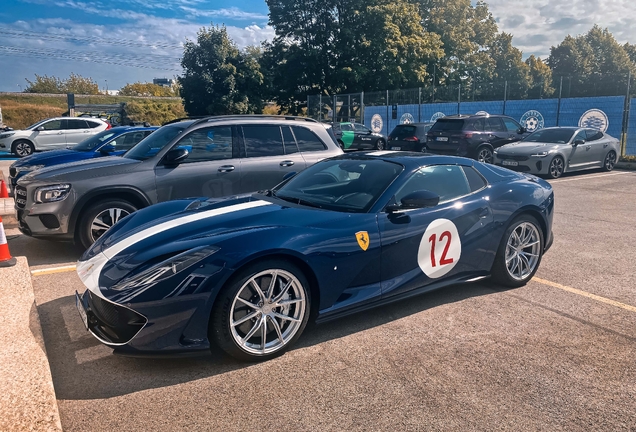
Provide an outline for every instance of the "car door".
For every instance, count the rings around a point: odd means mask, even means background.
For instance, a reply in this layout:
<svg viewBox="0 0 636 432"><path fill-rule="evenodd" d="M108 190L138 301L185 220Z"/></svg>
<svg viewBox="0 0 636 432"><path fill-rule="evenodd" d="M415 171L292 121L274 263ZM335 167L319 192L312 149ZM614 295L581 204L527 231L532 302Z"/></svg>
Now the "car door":
<svg viewBox="0 0 636 432"><path fill-rule="evenodd" d="M293 140L293 136L288 126L284 126L268 124L246 124L238 128L242 140L241 159L241 175L240 188L243 194L272 188L282 181L285 175L289 173L302 171L305 167L305 162ZM285 137L286 146L283 143L283 133Z"/></svg>
<svg viewBox="0 0 636 432"><path fill-rule="evenodd" d="M341 138L340 138L344 145L344 150L351 148L354 142L355 137L354 126L350 123L341 123L340 126L341 134Z"/></svg>
<svg viewBox="0 0 636 432"><path fill-rule="evenodd" d="M575 135L571 142L572 148L567 166L573 169L579 169L584 168L592 162L592 151L591 153L592 146L587 143L587 135L585 130L580 130ZM578 145L574 143L578 141Z"/></svg>
<svg viewBox="0 0 636 432"><path fill-rule="evenodd" d="M400 204L401 200L410 193L422 190L428 190L440 196L439 204L431 208L417 209L391 213L380 213L378 217L382 248L382 297L396 295L428 285L445 278L487 274L488 269L483 268L485 252L493 250L495 240L491 234L493 227L493 217L488 201L487 182L472 166L450 165L435 165L421 168L412 174L395 196L395 203Z"/></svg>
<svg viewBox="0 0 636 432"><path fill-rule="evenodd" d="M374 148L374 138L372 134L372 131L363 125L355 123L351 126L353 126L354 132L354 136L353 147L364 149Z"/></svg>
<svg viewBox="0 0 636 432"><path fill-rule="evenodd" d="M512 119L508 118L502 118L503 122L508 134L508 143L516 142L522 139L526 135L522 131L522 126Z"/></svg>
<svg viewBox="0 0 636 432"><path fill-rule="evenodd" d="M65 146L72 146L78 143L91 136L92 132L86 121L82 119L71 119L63 120L63 131L66 139Z"/></svg>
<svg viewBox="0 0 636 432"><path fill-rule="evenodd" d="M610 143L606 136L602 131L594 129L586 129L586 136L587 140L586 145L591 146L590 153L590 163L596 163L600 166L604 162L605 157L609 150Z"/></svg>
<svg viewBox="0 0 636 432"><path fill-rule="evenodd" d="M190 132L177 142L173 148L182 148L189 149L189 156L183 162L176 166L169 166L160 161L155 169L155 173L158 202L175 199L200 196L211 197L221 197L240 193L240 177L241 169L235 134L235 128L231 126L208 126Z"/></svg>
<svg viewBox="0 0 636 432"><path fill-rule="evenodd" d="M493 148L497 148L510 142L509 134L501 118L497 117L486 117L485 120L485 127L484 131L489 135L490 139L489 141L493 147Z"/></svg>
<svg viewBox="0 0 636 432"><path fill-rule="evenodd" d="M34 138L37 150L48 150L67 146L66 145L66 140L63 128L63 123L67 120L58 120L49 121L39 126L36 130Z"/></svg>

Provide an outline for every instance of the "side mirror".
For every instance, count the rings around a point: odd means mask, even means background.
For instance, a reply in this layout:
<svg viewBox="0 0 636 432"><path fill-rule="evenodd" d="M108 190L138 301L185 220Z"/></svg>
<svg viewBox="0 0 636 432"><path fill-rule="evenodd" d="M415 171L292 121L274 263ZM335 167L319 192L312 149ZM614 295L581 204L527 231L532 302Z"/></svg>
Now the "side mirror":
<svg viewBox="0 0 636 432"><path fill-rule="evenodd" d="M527 132L527 129L524 127L520 127L518 131L519 134L523 134Z"/></svg>
<svg viewBox="0 0 636 432"><path fill-rule="evenodd" d="M100 153L105 154L109 154L116 151L115 146L108 144L106 144L99 149Z"/></svg>
<svg viewBox="0 0 636 432"><path fill-rule="evenodd" d="M43 131L45 130L44 127L45 126L40 126L35 129L38 131Z"/></svg>
<svg viewBox="0 0 636 432"><path fill-rule="evenodd" d="M428 208L438 205L440 199L439 195L427 190L421 190L419 191L413 192L407 195L401 200L402 204L400 205L390 205L386 207L386 211L393 212L403 210L413 209Z"/></svg>
<svg viewBox="0 0 636 432"><path fill-rule="evenodd" d="M575 146L575 147L579 145L585 144L585 140L579 139L578 139L573 142L573 146Z"/></svg>
<svg viewBox="0 0 636 432"><path fill-rule="evenodd" d="M188 150L184 148L176 148L171 150L165 155L163 160L163 164L169 166L174 166L178 165L184 161L190 154Z"/></svg>

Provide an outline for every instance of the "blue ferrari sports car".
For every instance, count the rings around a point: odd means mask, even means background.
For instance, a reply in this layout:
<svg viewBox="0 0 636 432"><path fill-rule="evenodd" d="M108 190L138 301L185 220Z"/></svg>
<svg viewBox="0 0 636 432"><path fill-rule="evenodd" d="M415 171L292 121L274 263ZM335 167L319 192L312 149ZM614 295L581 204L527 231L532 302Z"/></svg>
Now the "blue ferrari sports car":
<svg viewBox="0 0 636 432"><path fill-rule="evenodd" d="M491 276L494 282L510 287L520 287L532 278L551 243L554 197L551 186L542 179L464 158L389 151L348 154L324 160L285 180L273 189L246 196L217 199L184 199L157 204L131 214L112 227L81 257L76 271L88 290L76 296L77 307L87 329L103 343L114 348L115 353L137 356L203 351L216 347L241 360L263 360L279 355L295 343L309 321L321 322L450 285L474 281Z"/></svg>
<svg viewBox="0 0 636 432"><path fill-rule="evenodd" d="M30 155L15 162L11 165L9 172L9 184L13 191L19 178L32 171L42 168L106 156L120 156L159 127L153 126L144 127L124 126L111 128L92 136L72 147L65 149L47 151Z"/></svg>

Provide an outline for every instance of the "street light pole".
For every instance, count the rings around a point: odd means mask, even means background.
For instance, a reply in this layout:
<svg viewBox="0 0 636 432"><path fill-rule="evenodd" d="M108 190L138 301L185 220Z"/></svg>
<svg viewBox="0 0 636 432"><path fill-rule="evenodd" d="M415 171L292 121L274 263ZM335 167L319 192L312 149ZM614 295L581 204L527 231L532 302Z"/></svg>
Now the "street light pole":
<svg viewBox="0 0 636 432"><path fill-rule="evenodd" d="M106 92L108 95L108 84L107 79L105 79L106 87Z"/></svg>
<svg viewBox="0 0 636 432"><path fill-rule="evenodd" d="M20 84L17 84L17 85L19 88L20 92L22 92L22 89Z"/></svg>

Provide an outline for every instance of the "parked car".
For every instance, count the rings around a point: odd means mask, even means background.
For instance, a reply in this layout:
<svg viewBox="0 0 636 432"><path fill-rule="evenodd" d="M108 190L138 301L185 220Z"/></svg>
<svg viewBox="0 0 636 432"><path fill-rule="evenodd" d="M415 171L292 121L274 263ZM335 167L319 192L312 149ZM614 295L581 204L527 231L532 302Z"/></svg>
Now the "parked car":
<svg viewBox="0 0 636 432"><path fill-rule="evenodd" d="M430 130L434 123L426 122L428 123L419 123L403 124L397 125L389 135L388 138L388 147L392 150L412 151L421 152L426 152L427 150L426 143L428 130Z"/></svg>
<svg viewBox="0 0 636 432"><path fill-rule="evenodd" d="M463 158L402 152L366 152L349 154L319 162L266 193L218 201L191 199L163 203L141 210L115 225L80 258L76 271L87 289L82 295L76 294L76 303L84 325L101 342L126 355L177 354L220 349L241 360L267 360L284 352L299 339L309 319L323 322L457 283L468 283L491 276L496 283L509 287L521 287L533 277L553 240L554 195L549 182Z"/></svg>
<svg viewBox="0 0 636 432"><path fill-rule="evenodd" d="M601 168L606 171L611 171L614 167L620 152L620 142L615 138L597 129L570 127L553 127L536 131L519 142L503 146L496 150L494 154L496 164L517 171L531 173L558 179L563 173L588 169Z"/></svg>
<svg viewBox="0 0 636 432"><path fill-rule="evenodd" d="M34 124L23 130L17 130L0 133L0 148L4 148L19 157L25 157L39 151L66 148L68 146L77 144L89 137L110 128L111 125L99 119L87 119L79 118L59 117L43 120Z"/></svg>
<svg viewBox="0 0 636 432"><path fill-rule="evenodd" d="M383 135L374 132L362 124L346 122L342 122L334 124L334 133L338 142L343 150L358 150L371 149L382 150L386 148L387 138Z"/></svg>
<svg viewBox="0 0 636 432"><path fill-rule="evenodd" d="M68 149L54 150L27 156L13 163L9 170L9 186L13 192L19 178L28 173L35 170L56 165L101 157L108 156L121 156L127 151L159 127L115 127L101 132L86 139L80 143Z"/></svg>
<svg viewBox="0 0 636 432"><path fill-rule="evenodd" d="M513 119L502 115L457 115L448 116L438 119L427 134L427 148L431 153L462 156L472 158L482 162L492 163L494 150L506 144L518 141L528 135L526 129Z"/></svg>
<svg viewBox="0 0 636 432"><path fill-rule="evenodd" d="M45 168L27 174L18 181L15 191L15 202L19 227L22 232L33 237L77 241L88 247L117 221L139 209L158 202L197 196L216 197L239 194L270 188L282 181L285 175L298 172L322 159L342 154L330 128L310 119L298 117L263 116L223 116L192 120L179 121L162 127L132 148L122 157L105 157Z"/></svg>

